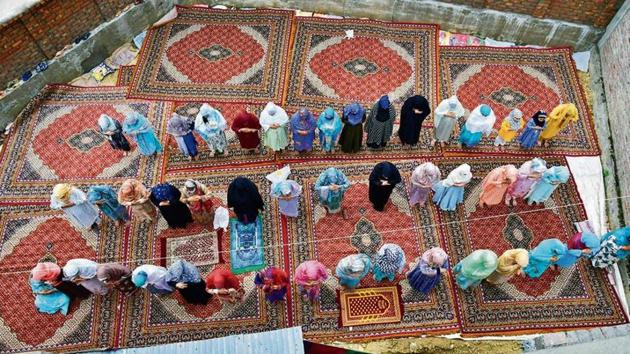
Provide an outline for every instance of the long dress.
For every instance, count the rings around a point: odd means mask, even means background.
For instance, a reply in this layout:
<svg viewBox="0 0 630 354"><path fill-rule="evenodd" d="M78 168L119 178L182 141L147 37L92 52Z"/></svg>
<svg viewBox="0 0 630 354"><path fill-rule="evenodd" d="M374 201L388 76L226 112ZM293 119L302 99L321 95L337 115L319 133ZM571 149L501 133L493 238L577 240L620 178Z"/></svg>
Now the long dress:
<svg viewBox="0 0 630 354"><path fill-rule="evenodd" d="M425 294L428 294L440 281L442 271L448 270L449 266L448 257L444 250L438 247L434 247L424 252L421 257L418 257L415 261L415 266L411 267L412 269L407 275L408 282L412 288Z"/></svg>
<svg viewBox="0 0 630 354"><path fill-rule="evenodd" d="M488 206L500 204L503 200L506 192L510 185L512 185L517 180L518 171L515 166L510 164L508 165L501 166L492 170L482 181L482 191L480 195L479 205L482 206L486 205Z"/></svg>
<svg viewBox="0 0 630 354"><path fill-rule="evenodd" d="M242 148L245 149L256 149L260 144L259 130L262 129L258 119L255 115L244 110L241 110L236 116L232 124L231 128L236 135ZM254 130L252 131L243 131L245 130Z"/></svg>
<svg viewBox="0 0 630 354"><path fill-rule="evenodd" d="M303 108L299 110L291 117L290 126L292 133L293 142L295 151L302 152L307 152L312 150L315 137L315 131L317 127L317 123L314 116L307 109Z"/></svg>
<svg viewBox="0 0 630 354"><path fill-rule="evenodd" d="M492 250L481 249L473 252L458 263L456 265L453 269L454 276L457 284L464 290L477 286L486 278L492 274L496 270L498 261L497 256Z"/></svg>
<svg viewBox="0 0 630 354"><path fill-rule="evenodd" d="M415 145L418 143L423 122L431 112L428 101L424 96L416 95L408 98L403 104L400 114L400 121L398 134L402 143L409 145Z"/></svg>
<svg viewBox="0 0 630 354"><path fill-rule="evenodd" d="M99 185L97 186L91 186L88 191L87 197L89 202L95 205L106 215L111 219L115 221L124 221L128 220L128 216L126 208L118 202L116 193L111 186L105 185Z"/></svg>
<svg viewBox="0 0 630 354"><path fill-rule="evenodd" d="M210 150L215 153L222 154L224 153L227 147L227 141L225 131L227 128L227 123L222 114L214 108L204 103L201 107L195 119L194 128L199 135L207 144Z"/></svg>
<svg viewBox="0 0 630 354"><path fill-rule="evenodd" d="M47 284L46 282L29 279L30 286L35 297L34 304L39 312L49 314L54 314L59 312L65 316L68 312L70 304L70 297L57 289L51 285Z"/></svg>
<svg viewBox="0 0 630 354"><path fill-rule="evenodd" d="M406 264L404 252L400 246L391 243L383 244L375 256L373 267L374 279L379 282L385 279L393 282L396 274L402 272Z"/></svg>
<svg viewBox="0 0 630 354"><path fill-rule="evenodd" d="M182 116L174 112L173 115L168 122L167 129L167 133L173 136L182 154L190 157L194 157L198 154L196 140L192 132L193 132L194 123L187 117Z"/></svg>
<svg viewBox="0 0 630 354"><path fill-rule="evenodd" d="M166 268L160 266L150 265L142 265L135 268L132 273L132 282L138 287L144 288L148 289L151 294L171 294L174 290L168 283L168 272Z"/></svg>
<svg viewBox="0 0 630 354"><path fill-rule="evenodd" d="M274 267L270 267L262 271L256 273L254 281L257 287L264 291L267 301L274 303L284 300L288 290L289 280L288 274L284 270Z"/></svg>
<svg viewBox="0 0 630 354"><path fill-rule="evenodd" d="M506 202L512 201L514 203L516 198L523 198L530 190L532 186L540 179L547 168L546 165L546 161L539 158L535 158L522 164L518 171L518 176L516 182L509 186L506 192Z"/></svg>
<svg viewBox="0 0 630 354"><path fill-rule="evenodd" d="M263 130L263 141L265 145L275 152L279 151L287 147L289 143L286 127L289 121L288 115L285 110L269 101L261 113L259 122ZM276 128L272 128L271 125L280 125Z"/></svg>
<svg viewBox="0 0 630 354"><path fill-rule="evenodd" d="M489 106L482 104L475 108L471 113L464 124L460 133L459 141L464 147L473 148L479 144L484 134L488 135L492 132L496 117L493 111Z"/></svg>
<svg viewBox="0 0 630 354"><path fill-rule="evenodd" d="M118 201L123 205L130 208L134 216L144 220L148 220L152 221L156 219L156 212L155 207L150 200L150 191L139 181L135 179L127 179L122 184L118 193Z"/></svg>
<svg viewBox="0 0 630 354"><path fill-rule="evenodd" d="M342 120L332 107L327 107L320 115L317 122L317 126L319 131L319 139L322 150L328 152L332 152L342 129Z"/></svg>
<svg viewBox="0 0 630 354"><path fill-rule="evenodd" d="M350 187L350 183L346 176L339 170L333 167L331 167L322 172L316 181L314 188L315 192L318 194L320 202L326 208L329 213L336 213L341 211L344 194L346 190ZM336 190L331 189L332 185L338 186Z"/></svg>
<svg viewBox="0 0 630 354"><path fill-rule="evenodd" d="M486 279L488 282L496 285L504 283L508 281L520 271L528 265L529 261L529 252L525 249L511 249L504 252L498 259L497 269Z"/></svg>
<svg viewBox="0 0 630 354"><path fill-rule="evenodd" d="M187 180L184 187L180 189L181 197L181 201L187 205L191 212L193 220L198 223L208 225L213 222L214 212L214 206L211 198L212 196L209 189L200 182L192 180Z"/></svg>
<svg viewBox="0 0 630 354"><path fill-rule="evenodd" d="M499 146L505 145L509 143L515 139L519 130L524 126L525 122L522 118L522 112L518 109L513 109L508 116L504 118L502 122L496 138L494 145Z"/></svg>
<svg viewBox="0 0 630 354"><path fill-rule="evenodd" d="M170 286L176 288L177 290L188 303L195 304L207 304L211 296L206 291L206 284L196 266L189 262L178 259L172 265L168 267L167 282ZM183 284L183 287L178 287L177 284Z"/></svg>
<svg viewBox="0 0 630 354"><path fill-rule="evenodd" d="M456 96L451 96L451 97L442 101L435 110L434 119L434 137L437 142L446 143L450 140L453 130L458 120L464 116L465 112L464 108Z"/></svg>
<svg viewBox="0 0 630 354"><path fill-rule="evenodd" d="M350 289L356 288L364 277L369 273L372 267L372 263L369 256L362 254L352 254L341 259L336 268L335 273L339 280L339 284Z"/></svg>
<svg viewBox="0 0 630 354"><path fill-rule="evenodd" d="M402 180L399 172L395 165L389 162L381 162L374 167L369 177L369 199L376 211L383 211L395 187Z"/></svg>
<svg viewBox="0 0 630 354"><path fill-rule="evenodd" d="M545 239L538 244L535 248L529 251L529 263L523 270L526 275L531 278L539 278L551 265L555 264L557 260L552 260L553 257L559 258L567 253L568 249L566 245L557 239Z"/></svg>
<svg viewBox="0 0 630 354"><path fill-rule="evenodd" d="M430 162L426 162L416 167L412 173L410 180L409 197L409 202L411 206L418 205L424 205L427 199L432 186L436 182L440 179L441 173L437 166Z"/></svg>
<svg viewBox="0 0 630 354"><path fill-rule="evenodd" d="M264 209L264 203L256 185L252 181L245 177L237 177L232 181L228 187L227 198L227 207L233 209L240 223L247 224L255 222L260 210Z"/></svg>
<svg viewBox="0 0 630 354"><path fill-rule="evenodd" d="M299 213L299 199L302 192L302 187L297 182L290 180L284 180L272 184L270 195L278 200L279 210L281 214L290 217L297 217Z"/></svg>
<svg viewBox="0 0 630 354"><path fill-rule="evenodd" d="M93 205L88 202L86 193L71 185L65 184L59 184L54 187L51 199L50 208L57 210L63 210L70 220L79 227L86 229L90 229L95 223L99 222L98 210ZM68 205L73 205L69 207L65 207ZM59 191L59 193L54 192Z"/></svg>
<svg viewBox="0 0 630 354"><path fill-rule="evenodd" d="M109 142L111 147L116 150L130 151L131 149L128 141L123 134L122 124L116 120L112 118L105 114L102 114L98 121L99 129L101 134L105 135Z"/></svg>
<svg viewBox="0 0 630 354"><path fill-rule="evenodd" d="M162 151L162 147L155 133L153 128L147 119L143 116L136 112L134 112L127 115L125 120L123 123L123 133L133 136L136 141L139 150L142 155L149 156Z"/></svg>
<svg viewBox="0 0 630 354"><path fill-rule="evenodd" d="M389 101L388 97L383 95L380 100L375 103L372 108L366 122L365 129L367 133L367 137L366 144L372 148L381 148L387 145L393 132L393 127L396 115L396 111L393 105Z"/></svg>
<svg viewBox="0 0 630 354"><path fill-rule="evenodd" d="M560 183L566 183L570 177L570 173L568 168L564 166L553 166L545 171L539 181L535 183L525 197L529 205L536 203L542 203L548 200Z"/></svg>
<svg viewBox="0 0 630 354"><path fill-rule="evenodd" d="M576 264L581 257L585 256L589 257L599 252L600 246L600 239L595 234L588 232L577 232L567 243L568 251L564 256L560 257L556 263L561 268L569 268ZM584 254L583 251L587 249L591 251L587 254Z"/></svg>
<svg viewBox="0 0 630 354"><path fill-rule="evenodd" d="M366 120L366 113L364 108L358 103L353 103L343 108L342 122L344 123L339 140L339 144L341 145L341 150L346 153L356 153L361 149L363 138L363 124Z"/></svg>
<svg viewBox="0 0 630 354"><path fill-rule="evenodd" d="M448 211L454 211L458 204L462 203L464 198L464 187L472 178L472 174L470 170L470 166L467 164L463 164L458 167L449 173L446 179L437 182L432 186L433 192L434 190L433 202L440 207L441 210Z"/></svg>
<svg viewBox="0 0 630 354"><path fill-rule="evenodd" d="M538 142L539 137L546 125L546 112L538 111L527 123L525 128L521 134L518 139L521 147L525 149L530 149L536 146Z"/></svg>
<svg viewBox="0 0 630 354"><path fill-rule="evenodd" d="M544 141L554 138L558 133L564 129L571 123L577 122L579 118L577 107L572 103L567 103L556 106L549 115L546 127L545 128L540 135L540 139Z"/></svg>
<svg viewBox="0 0 630 354"><path fill-rule="evenodd" d="M328 277L327 270L325 266L320 262L316 260L309 260L301 263L295 270L294 277L295 281L298 285L300 295L307 298L311 301L319 300L321 285Z"/></svg>
<svg viewBox="0 0 630 354"><path fill-rule="evenodd" d="M163 183L155 186L151 189L150 200L160 211L162 215L167 222L170 228L184 228L193 221L191 213L187 205L181 202L181 194L179 190L169 183ZM160 205L161 202L168 202L168 205Z"/></svg>

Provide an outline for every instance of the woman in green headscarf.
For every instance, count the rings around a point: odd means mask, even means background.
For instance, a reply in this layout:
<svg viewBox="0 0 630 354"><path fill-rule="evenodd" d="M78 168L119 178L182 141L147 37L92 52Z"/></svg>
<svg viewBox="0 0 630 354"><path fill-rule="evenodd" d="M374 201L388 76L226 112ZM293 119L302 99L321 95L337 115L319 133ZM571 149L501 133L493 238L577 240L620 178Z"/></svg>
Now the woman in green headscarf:
<svg viewBox="0 0 630 354"><path fill-rule="evenodd" d="M492 251L483 249L481 250L476 250L459 262L453 269L456 282L463 290L479 285L483 280L489 276L496 270L498 262L498 256Z"/></svg>

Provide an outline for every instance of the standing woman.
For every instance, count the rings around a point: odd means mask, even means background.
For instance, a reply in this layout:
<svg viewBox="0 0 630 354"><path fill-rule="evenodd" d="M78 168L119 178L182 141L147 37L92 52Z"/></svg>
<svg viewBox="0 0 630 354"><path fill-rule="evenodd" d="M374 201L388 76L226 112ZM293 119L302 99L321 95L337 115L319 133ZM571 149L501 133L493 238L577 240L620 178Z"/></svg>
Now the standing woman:
<svg viewBox="0 0 630 354"><path fill-rule="evenodd" d="M386 161L377 164L373 169L369 177L369 199L376 211L383 211L395 187L402 180L399 172L395 165Z"/></svg>
<svg viewBox="0 0 630 354"><path fill-rule="evenodd" d="M439 283L442 273L447 274L449 266L448 260L448 256L444 250L438 247L434 247L426 251L410 265L410 270L407 274L407 278L409 283L412 288L425 294L427 294Z"/></svg>
<svg viewBox="0 0 630 354"><path fill-rule="evenodd" d="M362 279L368 274L372 267L372 263L368 255L361 253L347 256L341 259L336 268L335 272L339 280L340 285L348 289L353 289L357 287Z"/></svg>
<svg viewBox="0 0 630 354"><path fill-rule="evenodd" d="M105 114L103 114L98 118L98 123L99 129L101 134L105 135L109 142L111 146L114 150L122 150L126 156L131 149L128 141L123 134L122 124L116 120Z"/></svg>
<svg viewBox="0 0 630 354"><path fill-rule="evenodd" d="M402 273L406 263L404 252L400 246L392 243L383 244L375 256L373 267L374 279L379 282L386 278L391 282L393 281L397 273Z"/></svg>
<svg viewBox="0 0 630 354"><path fill-rule="evenodd" d="M434 138L432 145L439 142L441 146L449 142L453 130L456 125L457 121L465 115L465 110L464 108L456 96L451 96L450 98L442 100L436 109L434 116Z"/></svg>
<svg viewBox="0 0 630 354"><path fill-rule="evenodd" d="M333 152L336 143L342 128L342 123L339 116L332 107L327 107L320 115L317 122L317 126L319 130L320 145L323 151L328 152Z"/></svg>
<svg viewBox="0 0 630 354"><path fill-rule="evenodd" d="M50 208L57 210L63 210L70 220L76 225L84 229L96 228L98 222L100 222L98 211L93 205L89 203L86 195L84 192L70 184L62 183L54 186L51 197Z"/></svg>
<svg viewBox="0 0 630 354"><path fill-rule="evenodd" d="M168 283L168 272L166 268L160 266L150 265L141 265L134 269L132 273L132 281L136 287L148 289L151 294L171 294L174 290Z"/></svg>
<svg viewBox="0 0 630 354"><path fill-rule="evenodd" d="M97 274L98 264L91 260L78 258L80 259L71 259L63 266L63 275L65 280L68 280L80 285L94 294L100 295L104 295L108 293L109 289L106 285L97 278Z"/></svg>
<svg viewBox="0 0 630 354"><path fill-rule="evenodd" d="M254 281L257 287L263 290L266 295L266 299L271 303L275 303L284 300L289 287L289 277L285 271L276 267L270 267L256 273Z"/></svg>
<svg viewBox="0 0 630 354"><path fill-rule="evenodd" d="M549 199L554 191L561 183L565 183L569 180L570 174L569 169L564 166L553 166L545 171L539 181L535 183L525 197L529 205L536 203L543 203Z"/></svg>
<svg viewBox="0 0 630 354"><path fill-rule="evenodd" d="M518 174L516 182L509 186L506 192L506 197L505 199L506 205L517 205L516 199L525 197L525 196L530 190L533 185L542 178L543 173L547 170L546 161L539 158L535 158L522 164L518 171Z"/></svg>
<svg viewBox="0 0 630 354"><path fill-rule="evenodd" d="M263 140L265 145L273 151L276 152L283 150L289 144L286 126L289 121L288 116L284 109L276 105L272 102L269 101L261 113L259 122L263 130Z"/></svg>
<svg viewBox="0 0 630 354"><path fill-rule="evenodd" d="M228 208L232 208L237 217L239 222L243 224L247 224L255 222L259 212L263 210L264 206L264 203L256 185L252 181L245 177L237 177L229 184L227 195L227 204Z"/></svg>
<svg viewBox="0 0 630 354"><path fill-rule="evenodd" d="M166 279L169 286L175 287L182 296L188 303L195 304L207 304L211 296L206 291L206 284L202 278L200 273L196 266L191 263L184 260L178 259L172 265L168 267Z"/></svg>
<svg viewBox="0 0 630 354"><path fill-rule="evenodd" d="M111 186L105 185L100 185L96 186L91 186L88 191L87 197L89 202L95 205L106 215L118 225L120 225L128 220L128 214L126 208L118 202L116 193Z"/></svg>
<svg viewBox="0 0 630 354"><path fill-rule="evenodd" d="M469 183L472 178L471 167L467 164L463 164L458 167L449 173L446 179L440 181L434 184L432 188L434 192L433 202L440 207L441 210L448 211L454 211L458 204L462 203L464 198L464 187Z"/></svg>
<svg viewBox="0 0 630 354"><path fill-rule="evenodd" d="M538 138L545 127L546 123L547 114L543 111L537 111L527 123L527 124L524 130L521 134L518 139L522 148L526 149L530 149L536 146L538 142Z"/></svg>
<svg viewBox="0 0 630 354"><path fill-rule="evenodd" d="M481 249L483 250L476 250L459 262L453 269L454 276L457 284L464 290L469 288L478 286L483 280L489 276L496 270L498 261L497 256L492 250Z"/></svg>
<svg viewBox="0 0 630 354"><path fill-rule="evenodd" d="M478 145L481 141L483 135L489 135L493 131L493 127L496 120L496 117L489 105L481 104L472 111L462 128L459 139L461 145L468 148L472 148Z"/></svg>
<svg viewBox="0 0 630 354"><path fill-rule="evenodd" d="M358 103L354 102L345 107L344 106L342 121L344 124L340 137L339 142L342 151L346 153L356 153L361 149L363 138L363 124L366 120L366 113L364 108Z"/></svg>
<svg viewBox="0 0 630 354"><path fill-rule="evenodd" d="M523 272L531 278L539 278L546 270L557 262L559 258L566 254L568 250L567 246L558 239L545 239L539 243L536 247L529 251L529 264L524 268Z"/></svg>
<svg viewBox="0 0 630 354"><path fill-rule="evenodd" d="M291 128L294 146L294 150L300 153L309 152L312 150L315 137L315 131L317 127L317 123L312 113L305 108L301 108L291 117L290 126Z"/></svg>
<svg viewBox="0 0 630 354"><path fill-rule="evenodd" d="M516 136L519 130L524 126L523 113L518 109L513 109L509 114L502 122L496 138L494 144L496 146L503 146L510 143Z"/></svg>
<svg viewBox="0 0 630 354"><path fill-rule="evenodd" d="M409 199L410 206L418 205L420 206L424 206L432 186L441 179L441 172L437 166L430 162L426 162L416 167L412 173L410 180Z"/></svg>
<svg viewBox="0 0 630 354"><path fill-rule="evenodd" d="M540 135L541 146L547 146L549 141L555 137L558 133L564 129L571 123L577 122L579 118L577 107L572 103L564 103L566 104L561 104L555 107L549 115L547 125Z"/></svg>
<svg viewBox="0 0 630 354"><path fill-rule="evenodd" d="M131 280L132 273L130 269L122 264L109 263L107 264L98 265L96 275L97 279L109 287L112 287L123 293L129 294L137 289Z"/></svg>
<svg viewBox="0 0 630 354"><path fill-rule="evenodd" d="M371 148L377 149L385 147L389 141L393 131L393 126L396 116L396 112L387 95L383 95L373 106L368 117L365 129L367 132L367 145Z"/></svg>
<svg viewBox="0 0 630 354"><path fill-rule="evenodd" d="M428 101L424 96L416 95L408 98L404 103L401 109L400 118L400 122L398 134L403 145L415 145L418 143L423 122L431 112Z"/></svg>
<svg viewBox="0 0 630 354"><path fill-rule="evenodd" d="M490 283L496 285L502 284L507 282L516 275L523 275L523 269L529 265L529 252L525 249L511 249L504 252L498 259L497 268L486 280Z"/></svg>
<svg viewBox="0 0 630 354"><path fill-rule="evenodd" d="M231 129L236 135L242 148L251 152L255 150L260 144L260 132L261 126L258 119L254 114L250 113L245 110L240 110L232 123Z"/></svg>
<svg viewBox="0 0 630 354"><path fill-rule="evenodd" d="M126 114L126 118L123 123L123 129L124 133L132 136L136 141L139 150L142 155L149 156L158 153L162 151L162 147L155 133L153 128L147 119L143 116L136 112Z"/></svg>
<svg viewBox="0 0 630 354"><path fill-rule="evenodd" d="M207 144L213 157L215 153L220 154L225 154L227 147L227 141L225 131L227 128L227 122L219 111L205 103L201 107L196 117L194 124L194 129Z"/></svg>
<svg viewBox="0 0 630 354"><path fill-rule="evenodd" d="M153 204L158 207L162 215L167 222L170 228L184 228L193 221L191 213L189 209L185 204L181 202L181 194L179 190L169 183L163 183L155 186L151 189L150 199Z"/></svg>
<svg viewBox="0 0 630 354"><path fill-rule="evenodd" d="M333 167L330 167L319 175L319 176L315 183L314 189L319 196L320 203L325 207L328 213L337 213L342 211L342 204L345 191L350 187L350 183L346 176L339 170Z"/></svg>
<svg viewBox="0 0 630 354"><path fill-rule="evenodd" d="M193 220L198 223L208 225L213 222L214 212L214 206L212 200L211 201L212 196L209 189L203 184L195 180L188 179L184 184L184 187L180 189L181 197L181 201L187 205L191 212Z"/></svg>
<svg viewBox="0 0 630 354"><path fill-rule="evenodd" d="M189 158L189 160L193 160L197 154L197 143L193 133L193 122L187 117L182 116L174 112L172 116L169 120L167 126L167 133L173 136L181 152Z"/></svg>
<svg viewBox="0 0 630 354"><path fill-rule="evenodd" d="M122 184L118 192L118 200L123 206L128 207L132 210L133 215L139 217L143 220L155 221L156 217L156 212L155 207L150 200L150 191L139 181L135 179L127 179Z"/></svg>
<svg viewBox="0 0 630 354"><path fill-rule="evenodd" d="M214 268L210 274L206 277L206 291L208 294L217 296L221 303L225 302L234 303L241 300L244 294L244 291L241 286L241 281L229 269L219 268Z"/></svg>
<svg viewBox="0 0 630 354"><path fill-rule="evenodd" d="M320 293L321 284L328 278L327 269L321 262L314 260L309 260L301 263L295 270L295 280L298 285L300 294L303 298L312 301L319 301Z"/></svg>
<svg viewBox="0 0 630 354"><path fill-rule="evenodd" d="M483 207L484 206L499 205L504 199L504 197L507 190L512 184L516 182L518 174L518 171L514 165L509 164L494 169L482 180L482 191L480 195L479 205Z"/></svg>
<svg viewBox="0 0 630 354"><path fill-rule="evenodd" d="M302 192L302 187L296 182L292 180L282 180L284 181L279 181L272 184L270 195L278 200L279 210L281 214L290 217L297 217L299 212L299 199Z"/></svg>

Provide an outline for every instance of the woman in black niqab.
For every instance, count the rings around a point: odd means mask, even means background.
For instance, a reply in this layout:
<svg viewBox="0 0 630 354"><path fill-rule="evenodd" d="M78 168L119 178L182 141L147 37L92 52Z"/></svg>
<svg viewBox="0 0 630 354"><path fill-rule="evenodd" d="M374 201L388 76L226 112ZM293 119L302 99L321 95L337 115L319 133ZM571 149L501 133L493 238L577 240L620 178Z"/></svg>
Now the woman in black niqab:
<svg viewBox="0 0 630 354"><path fill-rule="evenodd" d="M399 130L398 129L398 134L403 145L416 145L419 140L422 123L431 112L428 101L424 96L416 95L408 98L404 103L401 110Z"/></svg>
<svg viewBox="0 0 630 354"><path fill-rule="evenodd" d="M259 212L264 209L264 203L256 185L252 181L245 177L237 177L229 184L227 196L228 208L232 208L237 216L239 222L246 224L255 222Z"/></svg>
<svg viewBox="0 0 630 354"><path fill-rule="evenodd" d="M396 185L401 182L401 177L399 172L395 165L389 162L379 162L374 168L369 177L369 199L376 211L383 211L392 192Z"/></svg>

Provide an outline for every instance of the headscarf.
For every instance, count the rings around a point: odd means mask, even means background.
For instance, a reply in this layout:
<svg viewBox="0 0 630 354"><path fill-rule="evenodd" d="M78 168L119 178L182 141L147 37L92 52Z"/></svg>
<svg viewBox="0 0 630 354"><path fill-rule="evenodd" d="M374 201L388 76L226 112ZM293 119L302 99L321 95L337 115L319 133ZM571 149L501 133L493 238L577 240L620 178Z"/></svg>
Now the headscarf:
<svg viewBox="0 0 630 354"><path fill-rule="evenodd" d="M343 172L334 167L330 167L321 173L315 183L315 188L329 186L333 184L338 185L341 192L345 191L344 186L349 185L349 181ZM324 200L328 200L328 189L324 188L319 191L320 198Z"/></svg>
<svg viewBox="0 0 630 354"><path fill-rule="evenodd" d="M448 262L448 256L442 248L438 247L434 247L422 253L422 260L427 263L442 267Z"/></svg>
<svg viewBox="0 0 630 354"><path fill-rule="evenodd" d="M332 107L327 107L320 115L316 125L321 133L330 136L336 136L340 133L342 128L342 124L341 120L339 116Z"/></svg>
<svg viewBox="0 0 630 354"><path fill-rule="evenodd" d="M404 252L401 247L395 244L387 243L382 245L375 257L375 267L379 269L382 273L387 274L393 274L402 272L406 262Z"/></svg>
<svg viewBox="0 0 630 354"><path fill-rule="evenodd" d="M249 223L254 222L255 219L250 220L250 217L254 217L260 209L264 208L264 203L256 185L252 181L245 177L237 177L232 181L228 187L227 199L228 207L234 208L234 212L239 216L239 221ZM243 214L247 216L247 220L242 220L240 214Z"/></svg>
<svg viewBox="0 0 630 354"><path fill-rule="evenodd" d="M564 255L568 250L567 246L563 242L558 239L546 239L542 241L534 248L529 252L531 259L544 262L549 262L549 258L556 256L556 257Z"/></svg>
<svg viewBox="0 0 630 354"><path fill-rule="evenodd" d="M472 178L471 167L467 164L462 164L453 170L448 174L447 178L442 181L442 184L446 187L450 187L457 183L468 183Z"/></svg>
<svg viewBox="0 0 630 354"><path fill-rule="evenodd" d="M378 100L378 104L377 111L375 117L379 122L384 122L390 119L391 118L390 113L390 108L391 104L388 96L384 95Z"/></svg>
<svg viewBox="0 0 630 354"><path fill-rule="evenodd" d="M109 116L105 114L103 114L98 118L98 123L99 127L102 132L109 132L116 131L117 129L114 119Z"/></svg>
<svg viewBox="0 0 630 354"><path fill-rule="evenodd" d="M135 111L130 113L127 113L126 117L123 123L123 131L128 134L131 133L137 134L142 133L152 132L153 128L147 119L142 115Z"/></svg>
<svg viewBox="0 0 630 354"><path fill-rule="evenodd" d="M385 180L392 186L401 182L401 177L399 172L396 166L390 162L385 161L377 164L373 169L369 177L370 182L380 184L380 180Z"/></svg>
<svg viewBox="0 0 630 354"><path fill-rule="evenodd" d="M54 263L50 262L37 263L37 265L31 270L32 279L39 281L53 281L57 279L61 273L61 267Z"/></svg>
<svg viewBox="0 0 630 354"><path fill-rule="evenodd" d="M93 204L100 201L107 205L113 210L117 209L120 205L117 200L117 196L111 186L105 185L98 185L96 186L91 186L88 191L87 196L89 202Z"/></svg>
<svg viewBox="0 0 630 354"><path fill-rule="evenodd" d="M509 124L511 130L516 130L520 129L521 125L521 121L523 116L523 112L518 109L513 109L506 118Z"/></svg>
<svg viewBox="0 0 630 354"><path fill-rule="evenodd" d="M339 274L350 277L361 277L368 273L371 268L371 264L370 257L366 255L361 253L362 254L353 254L345 257L341 259L336 268L336 273ZM355 274L359 274L358 276Z"/></svg>
<svg viewBox="0 0 630 354"><path fill-rule="evenodd" d="M420 95L414 95L405 100L401 109L401 118L404 116L412 117L416 120L423 121L431 112L429 104L426 98ZM420 110L423 113L415 113L414 109Z"/></svg>
<svg viewBox="0 0 630 354"><path fill-rule="evenodd" d="M162 281L166 277L167 273L167 269L163 267L159 266L151 265L141 265L134 269L132 273L132 282L138 287L145 287L149 284L156 284ZM157 286L161 289L167 290L166 284L163 286Z"/></svg>
<svg viewBox="0 0 630 354"><path fill-rule="evenodd" d="M482 181L482 185L486 188L486 183L490 178L494 179L495 176L498 176L500 181L508 180L512 184L517 180L518 176L518 170L514 165L508 164L509 165L504 165L496 168L491 171Z"/></svg>
<svg viewBox="0 0 630 354"><path fill-rule="evenodd" d="M145 286L147 282L148 276L146 272L141 270L141 271L136 272L135 270L132 274L132 280L133 284L137 287L143 287Z"/></svg>
<svg viewBox="0 0 630 354"><path fill-rule="evenodd" d="M215 268L208 276L206 279L206 288L209 289L240 289L241 285L239 278L234 275L229 269Z"/></svg>
<svg viewBox="0 0 630 354"><path fill-rule="evenodd" d="M296 182L292 180L286 180L273 183L271 187L271 195L275 197L286 196L295 196L300 195L302 191L302 187Z"/></svg>
<svg viewBox="0 0 630 354"><path fill-rule="evenodd" d="M555 182L566 183L570 177L570 173L569 169L565 166L554 166L544 171L542 179L547 182L551 183Z"/></svg>
<svg viewBox="0 0 630 354"><path fill-rule="evenodd" d="M411 182L416 185L430 186L441 178L441 172L437 166L430 162L425 162L415 168L411 176Z"/></svg>
<svg viewBox="0 0 630 354"><path fill-rule="evenodd" d="M349 124L353 126L361 123L365 114L365 110L359 103L355 102L344 107L343 111L343 115L347 120Z"/></svg>
<svg viewBox="0 0 630 354"><path fill-rule="evenodd" d="M122 184L119 190L118 194L118 198L120 202L131 202L140 199L148 197L149 193L148 189L139 181L135 179L126 179Z"/></svg>
<svg viewBox="0 0 630 354"><path fill-rule="evenodd" d="M496 120L496 116L492 110L488 105L482 104L475 108L471 113L467 119L465 125L467 130L472 133L476 133L481 132L487 135L491 133L493 127Z"/></svg>
<svg viewBox="0 0 630 354"><path fill-rule="evenodd" d="M317 128L317 123L314 116L307 108L301 108L293 114L291 118L291 128L294 130L313 131Z"/></svg>
<svg viewBox="0 0 630 354"><path fill-rule="evenodd" d="M461 261L461 269L459 273L465 277L471 279L484 279L493 273L497 267L498 257L492 250L482 249L473 252Z"/></svg>
<svg viewBox="0 0 630 354"><path fill-rule="evenodd" d="M269 101L261 113L259 122L265 131L269 129L272 124L278 124L283 126L290 120L285 110Z"/></svg>
<svg viewBox="0 0 630 354"><path fill-rule="evenodd" d="M227 127L227 123L225 119L221 113L216 109L204 103L201 107L197 115L195 120L194 125L195 130L199 132L203 135L214 135L220 132L225 130Z"/></svg>
<svg viewBox="0 0 630 354"><path fill-rule="evenodd" d="M540 127L544 127L546 123L547 114L543 111L537 111L532 117L533 120L536 126Z"/></svg>
<svg viewBox="0 0 630 354"><path fill-rule="evenodd" d="M464 116L465 110L463 106L458 99L457 96L454 95L449 98L442 100L436 109L434 115L435 119L434 126L437 127L445 114L449 112L453 112L457 118Z"/></svg>
<svg viewBox="0 0 630 354"><path fill-rule="evenodd" d="M541 177L547 168L546 165L546 161L540 158L534 158L534 159L527 161L520 166L519 171L519 175L525 177L535 172L540 173Z"/></svg>
<svg viewBox="0 0 630 354"><path fill-rule="evenodd" d="M70 202L70 196L71 192L74 187L70 184L64 183L60 183L62 184L57 184L53 187L52 196L54 198L66 204Z"/></svg>
<svg viewBox="0 0 630 354"><path fill-rule="evenodd" d="M72 279L78 276L83 279L91 279L95 277L98 265L97 263L91 260L87 259L82 259L71 259L65 264L63 268L63 272L64 278L68 279Z"/></svg>
<svg viewBox="0 0 630 354"><path fill-rule="evenodd" d="M572 103L564 103L566 104L561 104L555 107L549 115L549 120L556 121L556 120L561 121L567 120L570 122L575 122L579 119L578 115L578 111L576 105Z"/></svg>
<svg viewBox="0 0 630 354"><path fill-rule="evenodd" d="M177 189L172 185L168 183L162 183L155 186L151 189L151 194L156 200L160 202L165 201L172 201L176 197L176 193Z"/></svg>
<svg viewBox="0 0 630 354"><path fill-rule="evenodd" d="M183 136L188 134L192 132L193 127L189 118L178 114L174 112L172 116L169 120L167 124L167 133L168 133L174 136Z"/></svg>
<svg viewBox="0 0 630 354"><path fill-rule="evenodd" d="M328 278L326 267L320 262L316 260L309 260L301 263L295 270L295 280L297 284L303 285L309 282L315 281L322 282Z"/></svg>
<svg viewBox="0 0 630 354"><path fill-rule="evenodd" d="M100 281L117 281L124 277L127 277L131 275L131 270L127 267L121 264L111 263L107 264L99 265L97 269L96 276Z"/></svg>
<svg viewBox="0 0 630 354"><path fill-rule="evenodd" d="M172 264L172 265L168 267L168 273L166 277L167 282L173 282L180 283L178 282L189 283L198 283L202 281L201 275L197 267L193 264L189 262L184 260L179 259Z"/></svg>
<svg viewBox="0 0 630 354"><path fill-rule="evenodd" d="M590 232L581 232L583 233L578 233L566 243L569 249L587 249L585 248L591 249L590 255L596 254L600 249L600 239L594 234Z"/></svg>
<svg viewBox="0 0 630 354"><path fill-rule="evenodd" d="M232 128L236 133L240 128L260 129L260 124L258 118L254 114L250 113L245 110L240 110L236 115L232 123Z"/></svg>

